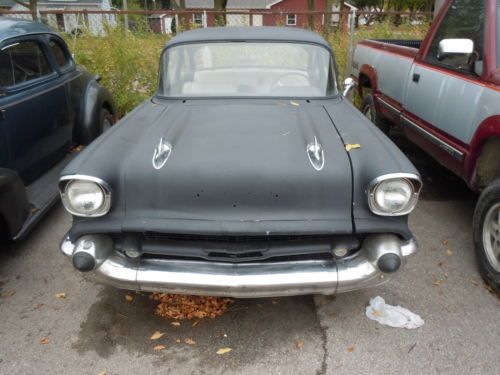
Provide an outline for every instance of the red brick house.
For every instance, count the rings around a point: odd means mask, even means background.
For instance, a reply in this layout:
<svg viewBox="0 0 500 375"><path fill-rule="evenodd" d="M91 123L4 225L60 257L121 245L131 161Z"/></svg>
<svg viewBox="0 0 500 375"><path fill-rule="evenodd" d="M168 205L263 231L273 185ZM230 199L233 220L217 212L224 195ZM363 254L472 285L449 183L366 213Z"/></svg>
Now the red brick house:
<svg viewBox="0 0 500 375"><path fill-rule="evenodd" d="M308 27L309 23L307 0L228 0L226 11L226 26L273 26ZM186 0L186 9L182 16L178 15L188 21L201 27L217 26L217 19L220 14L214 13L214 0ZM173 13L167 14L156 14L150 18L150 23L154 31L165 33L170 33L170 27L173 17ZM315 28L321 28L329 18L324 13L326 10L326 0L315 0L312 18L314 22ZM339 16L335 14L332 18L334 22L338 22ZM339 7L335 5L330 11L338 11ZM350 10L347 6L343 11Z"/></svg>

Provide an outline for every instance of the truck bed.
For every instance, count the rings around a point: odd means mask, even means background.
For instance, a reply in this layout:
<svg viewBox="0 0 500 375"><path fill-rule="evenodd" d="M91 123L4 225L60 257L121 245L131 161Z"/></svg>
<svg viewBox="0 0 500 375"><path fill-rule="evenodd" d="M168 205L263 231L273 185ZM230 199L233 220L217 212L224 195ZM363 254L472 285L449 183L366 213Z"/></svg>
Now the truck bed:
<svg viewBox="0 0 500 375"><path fill-rule="evenodd" d="M369 47L380 50L403 55L409 57L414 58L417 54L422 42L421 40L404 40L382 39L367 39L360 42L359 41L359 45L363 45Z"/></svg>

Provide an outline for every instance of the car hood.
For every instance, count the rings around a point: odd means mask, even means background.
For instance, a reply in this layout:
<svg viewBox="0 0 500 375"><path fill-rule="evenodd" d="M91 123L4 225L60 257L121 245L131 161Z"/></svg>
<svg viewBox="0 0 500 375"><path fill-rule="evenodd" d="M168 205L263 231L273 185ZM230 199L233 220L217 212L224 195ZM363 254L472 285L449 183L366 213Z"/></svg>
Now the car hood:
<svg viewBox="0 0 500 375"><path fill-rule="evenodd" d="M258 231L277 231L280 223L295 223L298 231L305 224L310 230L313 222L322 223L318 231L352 232L352 219L351 215L352 189L351 166L342 141L328 114L322 105L289 102L257 103L207 103L192 101L192 104L178 102L165 106L152 104L144 105L133 113L126 121L87 149L78 172L85 171L93 164L94 173L111 183L113 190L113 208L136 226L166 230L181 230L187 223L198 222L211 223L212 230L223 230L235 223L257 223ZM153 165L153 155L161 139L171 145L171 153L163 167L155 169ZM319 169L321 162L314 167L306 150L311 144L317 146L325 164ZM102 177L113 173L113 178Z"/></svg>

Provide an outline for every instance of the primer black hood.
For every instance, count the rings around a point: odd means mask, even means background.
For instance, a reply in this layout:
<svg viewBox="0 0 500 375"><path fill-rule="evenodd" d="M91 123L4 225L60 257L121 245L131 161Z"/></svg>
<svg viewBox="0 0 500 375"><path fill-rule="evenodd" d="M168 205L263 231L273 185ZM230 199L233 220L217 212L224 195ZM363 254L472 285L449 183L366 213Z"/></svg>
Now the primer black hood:
<svg viewBox="0 0 500 375"><path fill-rule="evenodd" d="M97 219L75 218L74 233L81 228L96 231L135 231L156 230L166 232L205 233L223 232L234 233L352 233L352 178L350 162L343 143L322 102L266 100L205 100L145 102L87 148L66 169L63 174L84 174L99 177L112 187L112 209L108 215ZM154 151L162 137L172 145L170 157L161 169L155 169L152 162ZM307 153L307 146L316 138L324 153L324 167L318 171L312 166Z"/></svg>

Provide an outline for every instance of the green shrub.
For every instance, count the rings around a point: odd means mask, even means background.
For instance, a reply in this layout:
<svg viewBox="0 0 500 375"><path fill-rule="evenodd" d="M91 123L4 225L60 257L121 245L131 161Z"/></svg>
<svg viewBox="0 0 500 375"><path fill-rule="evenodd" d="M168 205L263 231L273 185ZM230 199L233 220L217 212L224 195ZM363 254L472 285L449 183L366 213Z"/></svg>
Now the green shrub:
<svg viewBox="0 0 500 375"><path fill-rule="evenodd" d="M133 32L127 32L122 28L109 28L106 32L106 36L97 37L86 33L75 38L68 35L67 40L75 56L76 61L94 74L99 74L102 78L102 84L108 88L114 96L119 111L118 115L122 116L155 92L157 85L160 52L170 37L168 35L152 33L147 24L137 22ZM356 30L354 40L354 45L360 40L368 38L399 39L423 39L428 29L428 25L411 26L406 24L396 27L390 21L375 26L361 27ZM340 82L342 82L346 68L349 44L349 35L345 32L334 30L323 33L323 37L331 44L336 56Z"/></svg>

